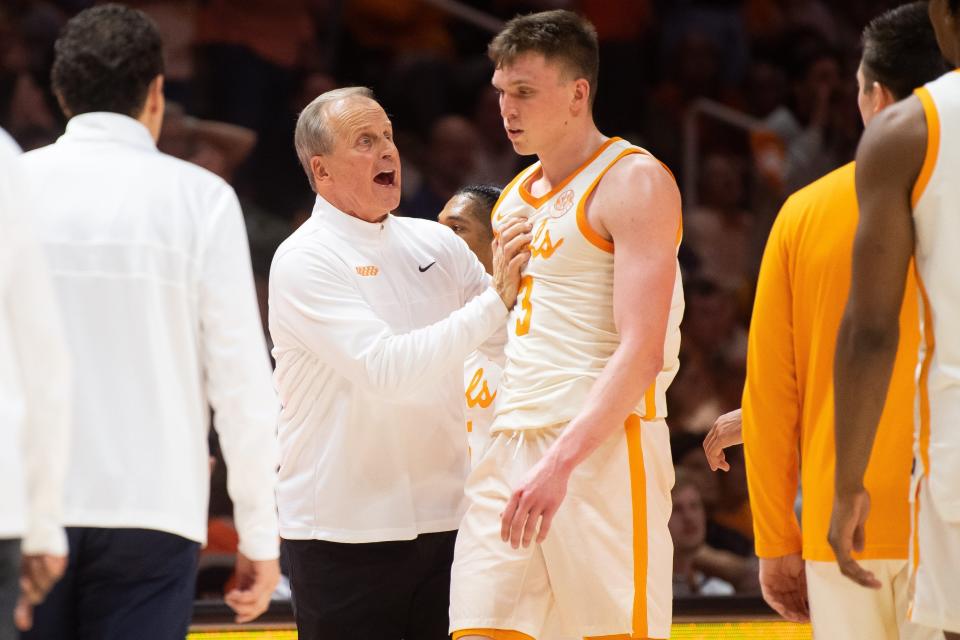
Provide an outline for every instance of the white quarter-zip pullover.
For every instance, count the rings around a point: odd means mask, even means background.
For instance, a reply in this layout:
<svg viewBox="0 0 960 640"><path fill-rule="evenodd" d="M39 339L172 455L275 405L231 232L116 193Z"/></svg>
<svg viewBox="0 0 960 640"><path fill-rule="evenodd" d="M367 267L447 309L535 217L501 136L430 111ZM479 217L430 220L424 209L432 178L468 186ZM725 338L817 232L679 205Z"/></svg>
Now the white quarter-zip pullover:
<svg viewBox="0 0 960 640"><path fill-rule="evenodd" d="M66 555L67 543L61 524L63 485L67 462L69 427L69 360L54 292L40 246L30 226L28 204L23 196L18 164L19 149L0 128L0 293L0 539L23 538L22 549L25 554Z"/></svg>
<svg viewBox="0 0 960 640"><path fill-rule="evenodd" d="M88 113L71 118L65 134L53 145L25 154L22 161L38 221L38 227L58 293L74 364L74 432L65 501L65 523L72 526L148 528L205 543L209 484L208 431L211 406L228 470L228 489L234 504L240 551L251 559L270 559L278 556L277 523L274 503L276 400L271 388L269 364L257 308L244 223L235 193L224 181L203 169L158 152L147 128L134 119L114 113Z"/></svg>
<svg viewBox="0 0 960 640"><path fill-rule="evenodd" d="M271 268L269 321L276 362L275 381L282 403L279 432L281 459L278 499L282 538L315 539L351 543L411 539L419 534L457 529L464 506L463 488L469 465L464 435L463 368L466 357L478 346L493 354L502 352L507 311L499 295L489 285L490 278L465 243L445 227L432 221L388 216L381 223L368 223L347 215L318 196L312 217L279 247Z"/></svg>

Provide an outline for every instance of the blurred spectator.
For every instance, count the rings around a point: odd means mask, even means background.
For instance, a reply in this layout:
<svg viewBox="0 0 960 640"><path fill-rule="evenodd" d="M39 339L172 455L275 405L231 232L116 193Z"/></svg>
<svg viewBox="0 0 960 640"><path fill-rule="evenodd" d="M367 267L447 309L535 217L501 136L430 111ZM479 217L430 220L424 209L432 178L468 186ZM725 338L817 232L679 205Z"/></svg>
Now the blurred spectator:
<svg viewBox="0 0 960 640"><path fill-rule="evenodd" d="M681 349L681 366L677 377L667 392L673 426L703 433L709 429L717 415L738 408L740 400L746 353L746 330L739 320L737 294L705 278L692 278L685 283L686 308L682 329L684 340Z"/></svg>
<svg viewBox="0 0 960 640"><path fill-rule="evenodd" d="M695 567L697 556L706 545L706 512L698 486L681 471L677 473L676 480L672 492L673 508L668 525L674 545L674 560L673 591L674 597L697 595L712 596L731 595L735 592L732 585L718 578L706 576Z"/></svg>
<svg viewBox="0 0 960 640"><path fill-rule="evenodd" d="M730 552L744 558L753 558L752 525L747 519L747 530L743 528L743 512L746 508L746 518L750 517L749 504L746 500L746 489L745 466L742 454L728 450L728 461L732 471L720 474L712 472L702 450L703 435L675 431L670 437L674 464L678 472L682 472L697 487L707 515L706 539L711 548ZM730 472L735 475L727 477Z"/></svg>
<svg viewBox="0 0 960 640"><path fill-rule="evenodd" d="M744 165L738 157L720 154L710 154L702 164L700 196L697 208L684 217L684 240L700 259L701 274L724 288L735 291L743 289L752 281L749 262L752 227L752 215L743 208L745 192Z"/></svg>
<svg viewBox="0 0 960 640"><path fill-rule="evenodd" d="M169 101L177 101L192 111L194 104L195 44L197 33L197 25L200 7L200 0L127 0L127 4L140 9L152 18L157 26L164 44L165 95Z"/></svg>
<svg viewBox="0 0 960 640"><path fill-rule="evenodd" d="M256 143L257 136L255 132L247 128L222 122L199 119L186 114L182 106L168 100L166 108L158 146L161 151L196 164L216 174L228 182L233 182L234 173L237 168L248 156Z"/></svg>
<svg viewBox="0 0 960 640"><path fill-rule="evenodd" d="M475 128L468 119L456 115L450 115L442 118L435 123L431 131L420 187L407 201L401 204L401 210L408 216L429 219L435 219L446 203L463 184L467 183L477 168L477 147L479 143L479 137Z"/></svg>

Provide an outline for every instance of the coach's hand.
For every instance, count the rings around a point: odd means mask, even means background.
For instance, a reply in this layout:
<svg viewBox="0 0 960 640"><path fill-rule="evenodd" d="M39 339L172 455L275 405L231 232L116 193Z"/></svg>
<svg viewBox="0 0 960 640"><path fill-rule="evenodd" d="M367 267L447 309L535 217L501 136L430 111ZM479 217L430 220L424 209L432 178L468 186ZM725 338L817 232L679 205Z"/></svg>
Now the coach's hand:
<svg viewBox="0 0 960 640"><path fill-rule="evenodd" d="M863 551L865 543L865 525L870 509L870 498L868 493L863 487L849 493L839 492L835 494L828 539L836 557L840 570L843 575L864 587L880 589L882 586L873 573L869 572L853 559L852 551Z"/></svg>
<svg viewBox="0 0 960 640"><path fill-rule="evenodd" d="M507 309L512 309L516 301L521 281L521 270L531 257L529 246L532 240L531 230L532 226L526 218L519 217L509 219L492 241L493 261L493 286L503 301Z"/></svg>
<svg viewBox="0 0 960 640"><path fill-rule="evenodd" d="M775 611L788 621L801 623L809 621L809 608L804 561L799 553L772 558L759 558L759 579L763 598Z"/></svg>
<svg viewBox="0 0 960 640"><path fill-rule="evenodd" d="M722 470L728 472L730 468L725 458L724 449L731 446L743 443L742 434L742 410L738 409L722 415L717 419L705 438L703 443L703 447L710 467L712 471Z"/></svg>
<svg viewBox="0 0 960 640"><path fill-rule="evenodd" d="M237 586L225 596L224 600L237 614L235 619L237 623L244 623L254 620L267 610L273 593L279 581L280 574L279 561L275 559L259 561L251 560L239 552L236 559L236 568Z"/></svg>
<svg viewBox="0 0 960 640"><path fill-rule="evenodd" d="M561 464L556 457L548 452L528 473L525 479L512 495L501 517L501 537L504 542L509 542L513 548L528 547L536 534L536 543L541 543L547 536L552 520L565 496L571 469Z"/></svg>
<svg viewBox="0 0 960 640"><path fill-rule="evenodd" d="M21 591L28 603L34 605L39 604L65 571L67 560L65 556L45 554L31 554L22 556L21 577L20 581Z"/></svg>

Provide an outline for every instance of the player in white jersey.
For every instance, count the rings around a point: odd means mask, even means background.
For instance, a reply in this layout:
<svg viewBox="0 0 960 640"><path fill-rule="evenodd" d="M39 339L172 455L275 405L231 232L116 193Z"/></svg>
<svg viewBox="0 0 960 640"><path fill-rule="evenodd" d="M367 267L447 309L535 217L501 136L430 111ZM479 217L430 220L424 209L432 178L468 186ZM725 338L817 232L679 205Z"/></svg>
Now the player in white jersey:
<svg viewBox="0 0 960 640"><path fill-rule="evenodd" d="M835 367L836 431L836 490L830 540L844 574L867 587L880 588L875 577L851 559L851 549L863 547L864 526L870 503L862 482L882 408L898 341L897 317L911 258L915 260L921 295L921 340L915 437L913 537L911 545L915 591L909 614L914 623L945 630L947 639L960 639L960 609L956 606L960 589L960 275L960 180L960 74L955 70L917 90L915 95L883 111L867 128L857 154L856 178L860 217L854 251L852 282L844 320L838 337ZM953 64L960 67L960 0L929 0L929 12L942 53Z"/></svg>
<svg viewBox="0 0 960 640"><path fill-rule="evenodd" d="M537 155L539 161L521 173L506 187L492 215L495 230L518 216L532 221L534 237L518 303L510 316L505 368L500 382L490 443L467 483L469 506L458 535L451 586L451 630L455 638L540 639L548 615L555 610L566 633L582 636L665 638L670 634L672 549L668 527L672 478L664 392L676 373L683 300L676 254L680 235L680 199L673 176L650 154L618 138L607 138L596 128L591 114L598 67L596 34L591 24L569 11L551 11L512 19L489 47L504 125L517 152Z"/></svg>
<svg viewBox="0 0 960 640"><path fill-rule="evenodd" d="M501 188L489 185L471 185L459 189L447 202L438 217L438 221L448 227L465 241L489 274L493 273L491 212L501 193ZM466 427L471 465L475 464L486 447L494 414L494 405L503 363L476 349L467 359L464 369L465 411Z"/></svg>

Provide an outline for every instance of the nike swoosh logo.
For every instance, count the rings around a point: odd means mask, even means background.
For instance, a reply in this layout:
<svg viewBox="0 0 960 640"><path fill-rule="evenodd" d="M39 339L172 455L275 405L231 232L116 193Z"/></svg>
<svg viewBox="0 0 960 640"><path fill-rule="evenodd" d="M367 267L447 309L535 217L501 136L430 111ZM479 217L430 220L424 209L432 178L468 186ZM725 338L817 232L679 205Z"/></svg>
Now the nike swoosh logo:
<svg viewBox="0 0 960 640"><path fill-rule="evenodd" d="M425 272L429 269L434 265L436 264L436 260L432 262L426 266L418 266L418 268L421 273Z"/></svg>

